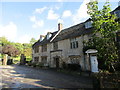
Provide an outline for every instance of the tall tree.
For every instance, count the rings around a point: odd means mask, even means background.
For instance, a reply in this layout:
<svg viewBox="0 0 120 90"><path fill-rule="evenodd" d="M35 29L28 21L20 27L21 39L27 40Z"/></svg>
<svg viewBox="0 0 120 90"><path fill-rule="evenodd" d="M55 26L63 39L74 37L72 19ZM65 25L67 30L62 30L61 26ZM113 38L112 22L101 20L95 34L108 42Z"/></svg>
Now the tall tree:
<svg viewBox="0 0 120 90"><path fill-rule="evenodd" d="M98 51L98 59L100 63L103 63L100 65L99 63L100 68L102 68L106 66L109 71L112 66L113 70L115 65L118 61L119 63L118 58L118 51L116 45L115 39L116 33L114 32L117 32L119 28L119 23L115 20L118 18L114 15L110 13L111 11L109 2L106 2L101 10L98 9L98 2L96 1L92 1L94 2L91 2L87 4L88 8L88 13L90 16L93 23L92 22L93 28L95 31L93 37L92 36L91 41L87 42L86 45L87 46L96 48ZM98 37L96 34L96 33L100 35ZM102 65L104 65L104 66L100 66Z"/></svg>
<svg viewBox="0 0 120 90"><path fill-rule="evenodd" d="M7 39L6 37L0 37L0 41L2 42L0 42L2 46L6 45L10 43Z"/></svg>
<svg viewBox="0 0 120 90"><path fill-rule="evenodd" d="M35 38L31 38L30 43L31 45L35 43L37 40Z"/></svg>

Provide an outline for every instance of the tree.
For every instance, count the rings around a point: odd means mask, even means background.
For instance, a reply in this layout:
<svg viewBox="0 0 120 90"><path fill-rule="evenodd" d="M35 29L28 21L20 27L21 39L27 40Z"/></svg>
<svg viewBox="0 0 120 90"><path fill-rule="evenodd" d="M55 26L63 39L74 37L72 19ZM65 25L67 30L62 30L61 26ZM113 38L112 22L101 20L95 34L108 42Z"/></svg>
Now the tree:
<svg viewBox="0 0 120 90"><path fill-rule="evenodd" d="M32 46L37 40L35 38L31 38L30 43Z"/></svg>
<svg viewBox="0 0 120 90"><path fill-rule="evenodd" d="M7 46L4 46L2 50L3 54L8 54L10 56L15 56L19 55L19 50L14 47L15 46L9 45L5 45Z"/></svg>
<svg viewBox="0 0 120 90"><path fill-rule="evenodd" d="M117 17L114 15L113 15L109 12L111 12L109 1L108 3L107 1L101 10L98 10L98 4L97 6L98 2L96 1L92 1L94 2L91 2L87 4L88 8L88 13L90 16L93 23L92 23L94 31L95 29L93 36L90 41L86 43L86 47L87 47L91 48L90 47L94 48L93 47L97 49L98 51L98 58L99 66L102 70L104 66L105 67L107 68L104 68L110 70L112 67L115 71L114 67L117 62L119 62L118 57L118 50L116 46L115 38L116 34L115 32L117 32L119 28L119 24L117 20L116 21ZM99 36L96 35L99 34Z"/></svg>
<svg viewBox="0 0 120 90"><path fill-rule="evenodd" d="M0 37L0 39L2 46L6 45L10 43L7 39L6 37Z"/></svg>
<svg viewBox="0 0 120 90"><path fill-rule="evenodd" d="M31 38L30 43L23 43L23 54L28 57L32 57L32 46L37 40L34 39L36 38Z"/></svg>
<svg viewBox="0 0 120 90"><path fill-rule="evenodd" d="M5 45L4 47L3 45L2 52L4 54L3 65L7 65L7 56L14 56L12 57L19 55L19 50L14 47L15 46L9 45Z"/></svg>

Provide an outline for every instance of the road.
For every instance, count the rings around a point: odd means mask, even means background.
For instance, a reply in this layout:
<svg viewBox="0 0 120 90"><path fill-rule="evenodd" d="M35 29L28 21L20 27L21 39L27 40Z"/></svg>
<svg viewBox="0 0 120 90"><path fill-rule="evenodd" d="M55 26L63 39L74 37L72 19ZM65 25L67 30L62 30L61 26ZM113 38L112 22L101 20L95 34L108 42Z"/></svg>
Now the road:
<svg viewBox="0 0 120 90"><path fill-rule="evenodd" d="M55 70L43 69L38 69L30 67L25 66L13 65L11 66L0 66L1 79L0 86L2 88L20 88L18 89L25 88L92 88L92 79L90 77L80 76L74 76L58 72L54 71Z"/></svg>

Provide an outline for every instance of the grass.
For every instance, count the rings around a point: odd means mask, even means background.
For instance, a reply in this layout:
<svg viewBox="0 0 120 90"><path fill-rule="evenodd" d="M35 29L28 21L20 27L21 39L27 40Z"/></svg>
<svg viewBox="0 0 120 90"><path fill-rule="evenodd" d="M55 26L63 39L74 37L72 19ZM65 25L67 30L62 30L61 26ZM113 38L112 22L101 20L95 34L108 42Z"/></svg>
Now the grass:
<svg viewBox="0 0 120 90"><path fill-rule="evenodd" d="M20 56L16 57L13 57L13 63L15 64L19 62L20 62ZM27 58L26 56L26 61L31 61L32 59L32 58L28 56Z"/></svg>

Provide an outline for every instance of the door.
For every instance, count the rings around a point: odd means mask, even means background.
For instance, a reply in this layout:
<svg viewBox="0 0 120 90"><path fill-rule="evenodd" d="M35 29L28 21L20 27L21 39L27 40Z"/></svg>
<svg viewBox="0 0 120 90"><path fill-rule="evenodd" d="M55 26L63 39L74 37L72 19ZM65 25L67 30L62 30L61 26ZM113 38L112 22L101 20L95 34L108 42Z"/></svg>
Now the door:
<svg viewBox="0 0 120 90"><path fill-rule="evenodd" d="M97 56L92 56L90 57L91 65L91 72L98 72L98 65Z"/></svg>
<svg viewBox="0 0 120 90"><path fill-rule="evenodd" d="M59 58L57 58L59 57L55 58L56 66L56 68L59 68Z"/></svg>

